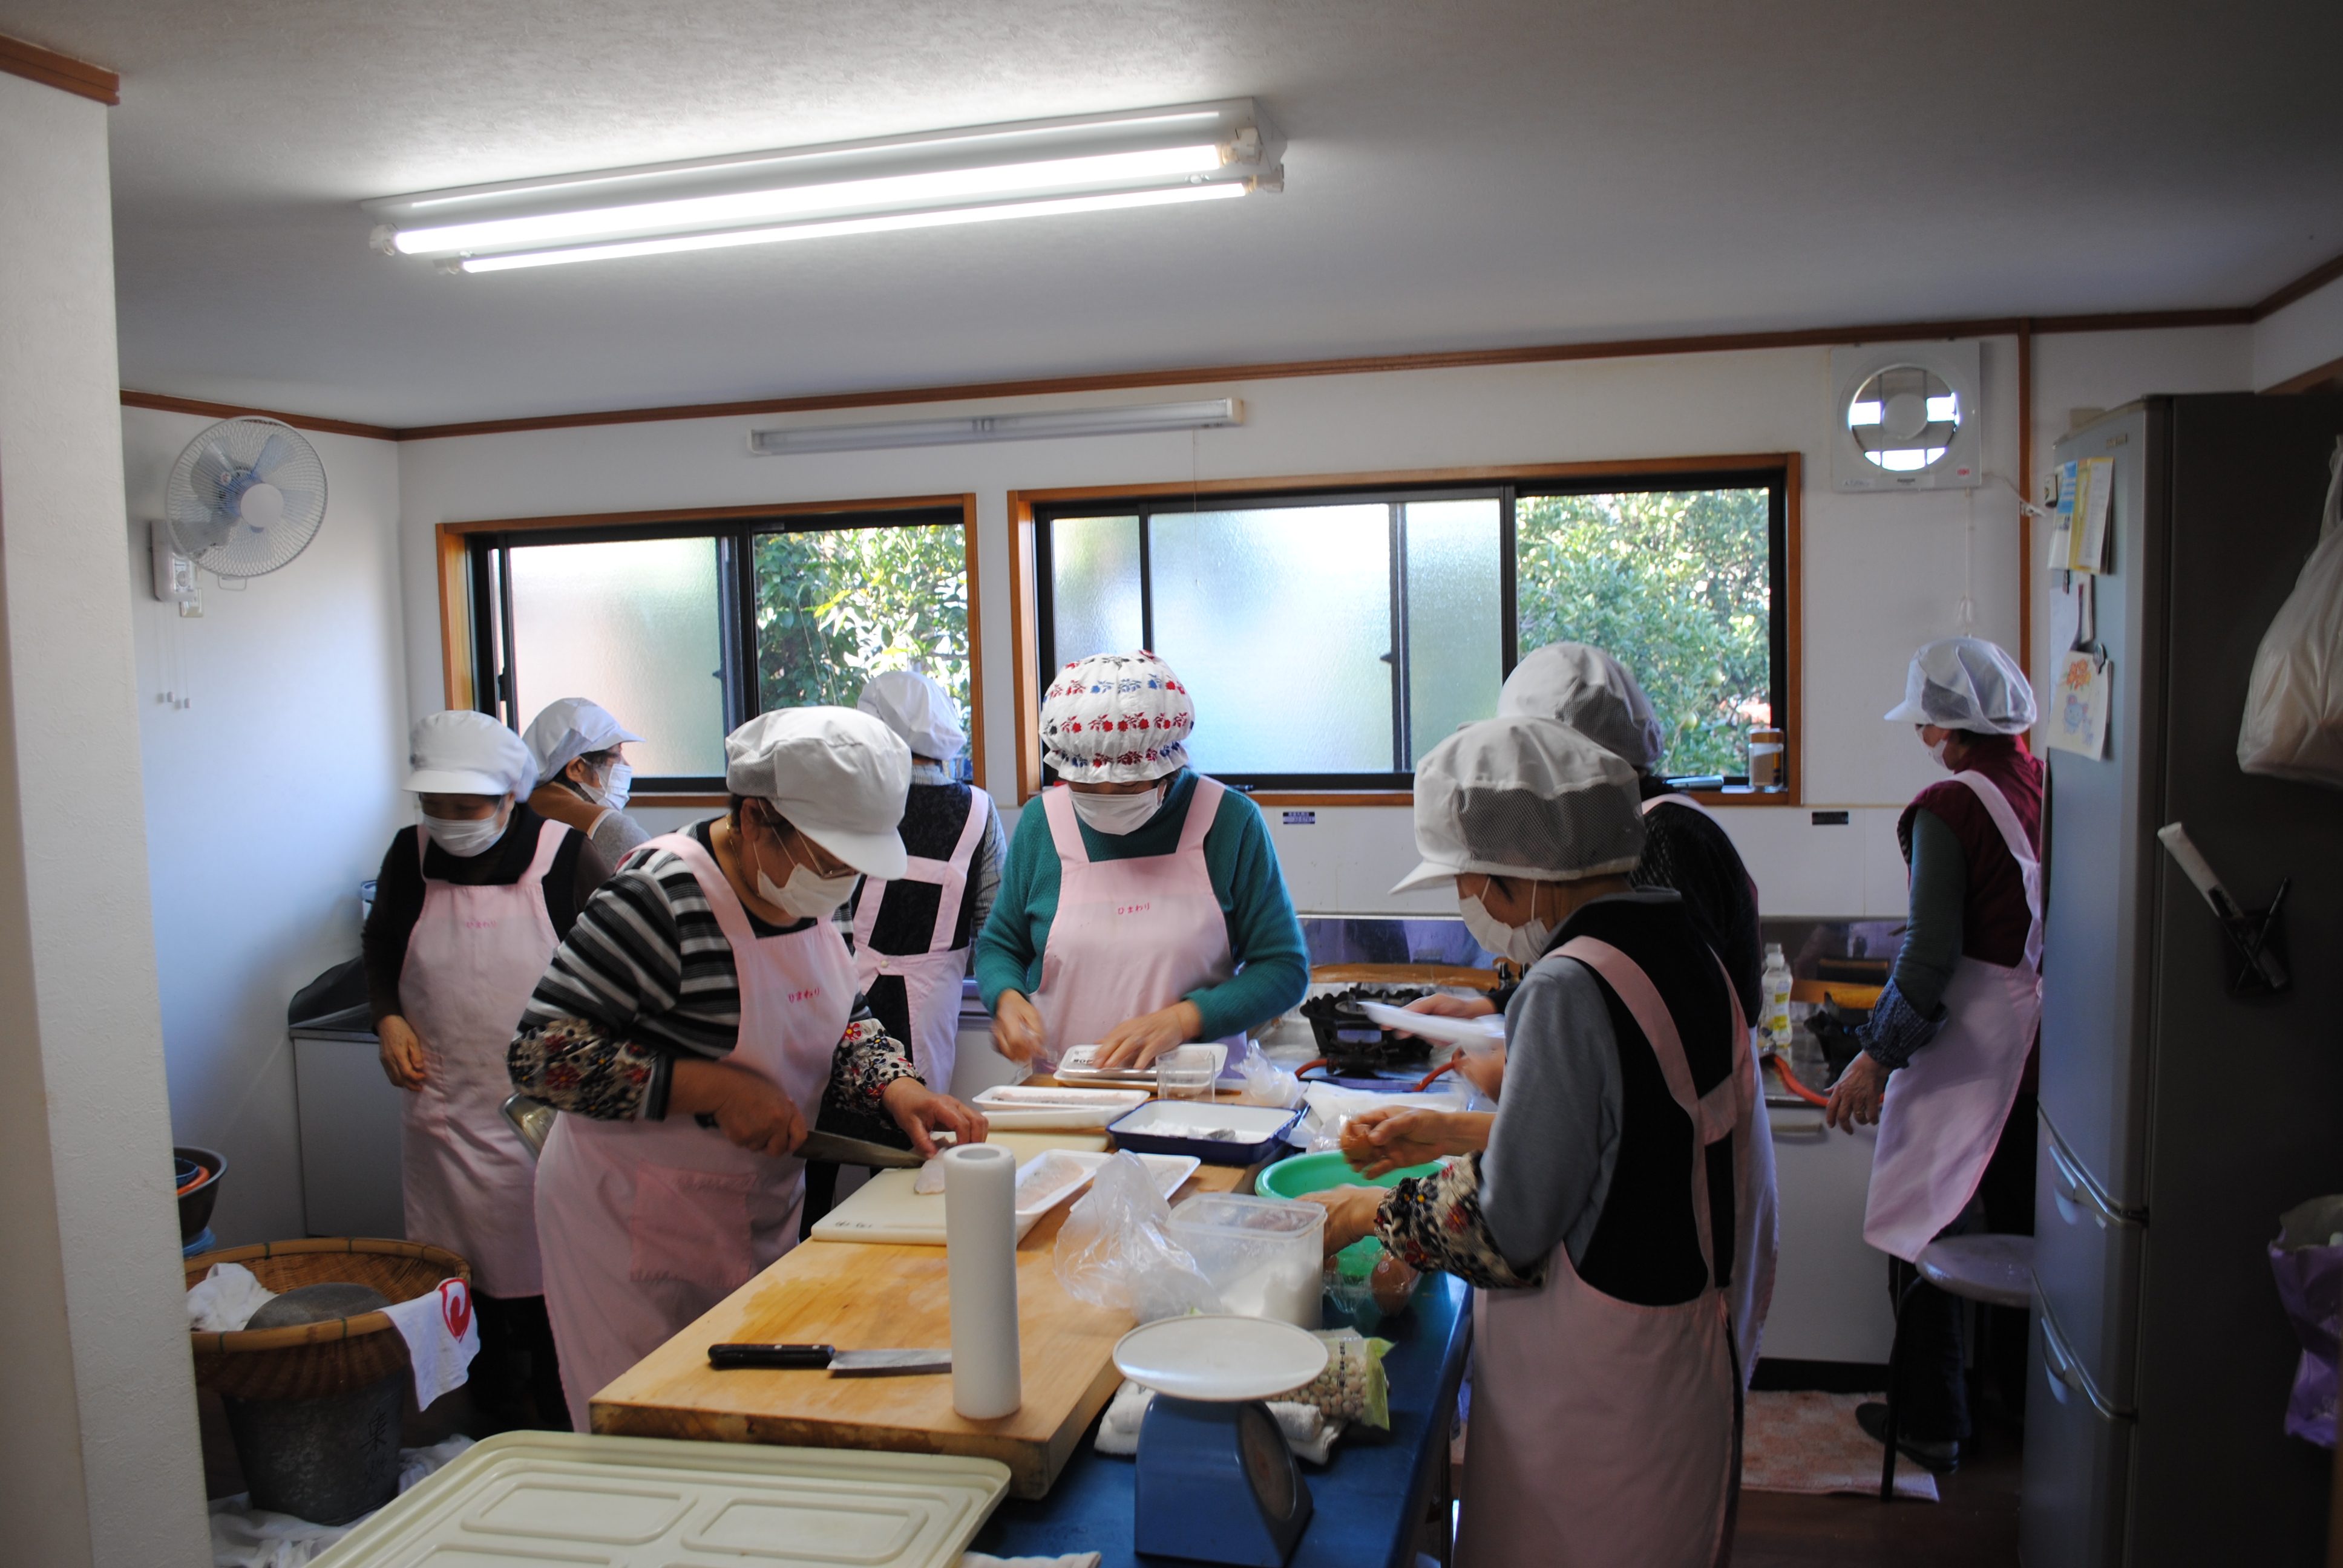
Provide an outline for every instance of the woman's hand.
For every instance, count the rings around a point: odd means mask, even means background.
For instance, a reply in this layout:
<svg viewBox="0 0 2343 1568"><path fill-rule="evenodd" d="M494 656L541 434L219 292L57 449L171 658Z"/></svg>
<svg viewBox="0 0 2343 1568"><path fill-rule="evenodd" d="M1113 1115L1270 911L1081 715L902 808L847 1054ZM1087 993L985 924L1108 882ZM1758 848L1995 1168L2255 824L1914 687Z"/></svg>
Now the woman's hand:
<svg viewBox="0 0 2343 1568"><path fill-rule="evenodd" d="M1498 1010L1486 996L1457 997L1435 993L1417 999L1407 1004L1403 1010L1421 1012L1447 1018L1468 1019L1492 1015ZM1395 1032L1410 1033L1403 1029Z"/></svg>
<svg viewBox="0 0 2343 1568"><path fill-rule="evenodd" d="M923 1158L934 1158L938 1151L930 1131L950 1131L960 1145L983 1142L989 1128L985 1117L967 1104L949 1096L935 1093L912 1077L901 1077L890 1083L882 1092L882 1102L896 1121L911 1139L915 1149Z"/></svg>
<svg viewBox="0 0 2343 1568"><path fill-rule="evenodd" d="M1342 1151L1353 1168L1370 1179L1449 1155L1485 1151L1493 1117L1488 1113L1444 1112L1418 1108L1376 1108L1360 1113L1343 1128Z"/></svg>
<svg viewBox="0 0 2343 1568"><path fill-rule="evenodd" d="M1351 1186L1306 1194L1302 1201L1318 1203L1328 1211L1323 1234L1323 1257L1331 1258L1346 1247L1373 1232L1383 1200L1389 1195L1383 1189Z"/></svg>
<svg viewBox="0 0 2343 1568"><path fill-rule="evenodd" d="M1030 1062L1039 1056L1043 1047L1042 1020L1037 1008L1021 993L1007 990L999 995L992 1019L991 1037L995 1049L1008 1060L1020 1063Z"/></svg>
<svg viewBox="0 0 2343 1568"><path fill-rule="evenodd" d="M673 1064L669 1103L669 1116L710 1114L724 1135L739 1147L777 1158L791 1154L803 1143L809 1129L799 1109L779 1087L758 1073L725 1062L679 1060Z"/></svg>
<svg viewBox="0 0 2343 1568"><path fill-rule="evenodd" d="M1866 1052L1858 1054L1831 1089L1825 1111L1825 1124L1851 1134L1856 1126L1877 1123L1889 1070Z"/></svg>
<svg viewBox="0 0 2343 1568"><path fill-rule="evenodd" d="M409 1091L418 1091L427 1081L427 1050L418 1037L402 1015L387 1015L378 1024L378 1058L388 1081L394 1087Z"/></svg>
<svg viewBox="0 0 2343 1568"><path fill-rule="evenodd" d="M1167 1008L1119 1023L1102 1037L1097 1065L1102 1068L1145 1068L1163 1053L1196 1039L1202 1027L1202 1014L1193 1002L1184 1000Z"/></svg>

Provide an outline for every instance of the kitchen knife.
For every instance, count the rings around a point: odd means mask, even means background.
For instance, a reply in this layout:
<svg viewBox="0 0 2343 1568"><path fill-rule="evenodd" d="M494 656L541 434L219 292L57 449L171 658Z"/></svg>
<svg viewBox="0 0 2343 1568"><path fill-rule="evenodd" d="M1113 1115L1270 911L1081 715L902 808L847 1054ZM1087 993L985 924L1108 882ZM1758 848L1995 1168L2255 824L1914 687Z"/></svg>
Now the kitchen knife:
<svg viewBox="0 0 2343 1568"><path fill-rule="evenodd" d="M709 1366L720 1371L748 1368L828 1370L831 1376L887 1376L949 1372L952 1367L950 1349L891 1349L838 1352L833 1346L816 1344L721 1343L708 1346Z"/></svg>
<svg viewBox="0 0 2343 1568"><path fill-rule="evenodd" d="M818 1131L810 1132L803 1144L796 1151L797 1157L809 1161L820 1161L880 1169L917 1169L925 1163L925 1159L914 1151L891 1147ZM933 1135L940 1148L949 1142L949 1134Z"/></svg>

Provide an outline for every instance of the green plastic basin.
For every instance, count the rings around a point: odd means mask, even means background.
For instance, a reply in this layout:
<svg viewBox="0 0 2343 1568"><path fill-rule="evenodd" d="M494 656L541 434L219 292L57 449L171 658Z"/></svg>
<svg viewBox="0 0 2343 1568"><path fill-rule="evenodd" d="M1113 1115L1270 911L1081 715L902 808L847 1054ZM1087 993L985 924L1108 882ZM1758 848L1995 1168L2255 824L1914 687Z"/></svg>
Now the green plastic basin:
<svg viewBox="0 0 2343 1568"><path fill-rule="evenodd" d="M1436 1161L1397 1170L1371 1180L1352 1170L1341 1151L1325 1151L1296 1156L1267 1166L1255 1178L1255 1188L1260 1194L1292 1201L1309 1193L1349 1185L1393 1188L1403 1179L1433 1174L1441 1168ZM1371 1235L1337 1253L1336 1262L1343 1277L1362 1280L1371 1273L1383 1249L1380 1241Z"/></svg>

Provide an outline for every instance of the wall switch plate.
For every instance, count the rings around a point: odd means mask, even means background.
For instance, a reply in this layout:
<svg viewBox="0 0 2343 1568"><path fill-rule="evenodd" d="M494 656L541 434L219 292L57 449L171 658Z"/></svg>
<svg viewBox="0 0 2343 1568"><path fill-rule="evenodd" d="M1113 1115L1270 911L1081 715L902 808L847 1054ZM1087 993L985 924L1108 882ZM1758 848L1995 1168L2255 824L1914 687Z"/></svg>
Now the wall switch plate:
<svg viewBox="0 0 2343 1568"><path fill-rule="evenodd" d="M200 594L195 561L176 550L166 523L158 519L149 522L149 538L153 591L156 600L180 604L182 615L200 615ZM187 608L191 603L198 608L191 610Z"/></svg>

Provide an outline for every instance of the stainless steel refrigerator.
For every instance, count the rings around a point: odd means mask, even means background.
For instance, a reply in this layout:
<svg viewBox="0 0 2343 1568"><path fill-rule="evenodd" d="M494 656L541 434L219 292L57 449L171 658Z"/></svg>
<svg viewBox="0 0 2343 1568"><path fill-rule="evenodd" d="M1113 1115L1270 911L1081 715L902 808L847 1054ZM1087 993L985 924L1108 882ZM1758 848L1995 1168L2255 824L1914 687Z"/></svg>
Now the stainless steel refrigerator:
<svg viewBox="0 0 2343 1568"><path fill-rule="evenodd" d="M2156 397L2105 415L2057 445L2058 459L2113 458L2110 569L2096 584L2097 638L2113 663L2105 759L2051 751L2035 1307L2026 1404L2021 1556L2029 1568L2323 1563L2332 1456L2281 1431L2298 1346L2279 1307L2266 1251L2286 1208L2343 1189L2343 792L2242 773L2235 751L2256 648L2316 541L2343 397ZM2154 835L2178 819L2241 904L2258 909L2290 878L2281 920L2293 986L2281 995L2237 995L2230 939Z"/></svg>

